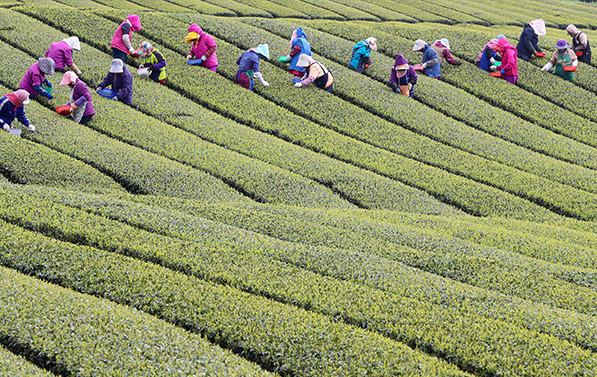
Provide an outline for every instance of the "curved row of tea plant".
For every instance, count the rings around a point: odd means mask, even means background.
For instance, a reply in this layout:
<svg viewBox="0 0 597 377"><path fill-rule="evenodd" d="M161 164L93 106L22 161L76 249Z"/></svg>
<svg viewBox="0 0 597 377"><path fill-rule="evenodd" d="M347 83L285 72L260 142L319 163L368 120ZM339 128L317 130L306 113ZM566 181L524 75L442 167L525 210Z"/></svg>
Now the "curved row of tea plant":
<svg viewBox="0 0 597 377"><path fill-rule="evenodd" d="M283 84L289 80L281 69L269 69L267 78L274 84L269 88L255 90L263 95L329 128L379 147L471 178L503 189L520 196L532 198L550 207L563 209L579 215L578 209L587 210L594 200L590 194L521 172L505 166L445 146L400 128L336 97L332 97L322 91L295 90L291 98ZM417 130L435 125L429 133L436 135L446 129L448 118L433 111L426 113L420 108L407 108L412 102L397 96L380 84L371 87L360 85L346 89L336 89L346 96L363 91L359 106L368 106L382 109L393 108L387 104L395 100L400 114L394 117L396 123L405 124ZM591 191L596 191L591 186L596 180L595 172L551 159L510 144L500 145L500 139L495 139L496 146L488 145L493 152L492 157L500 150L514 149L508 162L518 163L518 167L532 164L531 170L535 173L569 183L573 181L578 186ZM224 35L247 48L252 43L246 41L244 35L251 35L248 39L252 41L257 30L240 35L240 30L247 27L241 24L233 25L233 21L226 21L226 27L217 28L206 22L202 22L204 27L213 29L216 34ZM223 72L232 77L236 71L231 66L240 50L232 52L230 46L219 54ZM478 134L468 142L472 146L489 144ZM337 77L347 68L330 67ZM571 192L573 197L578 195L578 203L573 205L571 199ZM447 129L448 136L454 134L453 130ZM573 178L575 170L580 175ZM521 152L525 152L526 158L521 157ZM379 91L384 91L387 97L383 96ZM355 78L344 78L354 82ZM590 210L585 213L591 218ZM331 113L328 106L335 109ZM418 117L411 117L416 112ZM185 18L184 14L177 18Z"/></svg>
<svg viewBox="0 0 597 377"><path fill-rule="evenodd" d="M469 371L518 371L527 370L531 373L540 373L544 370L550 370L554 373L564 375L568 357L580 363L583 368L593 369L590 353L538 333L532 334L523 329L454 311L412 300L404 300L391 294L315 276L295 269L273 264L260 257L252 258L246 253L233 264L222 250L218 250L217 256L222 262L209 261L210 269L205 265L207 261L193 267L195 273L211 280L215 271L220 271L216 276L229 284L238 285L242 281L243 289L260 293L331 315L341 315L347 322L358 324L413 345L445 357ZM61 227L54 221L50 223L55 225L27 224L39 229L58 228L50 233L58 231L61 236L80 238L83 233L67 229L83 227L93 232L93 219L85 220L89 215L76 215L73 210L62 210L54 205L48 208L38 201L34 209L22 202L19 208L29 213L37 211L50 212L78 225ZM131 232L126 226L113 224L114 230L118 229L120 243L126 244L126 252L139 255L149 252L157 256L157 250L166 244L157 237L136 232L132 240L125 234ZM185 261L172 254L170 258L166 256L158 257L162 264L175 265ZM379 350L375 351L371 349L378 340L370 336L373 345L351 351L368 359L364 353L365 348L379 356ZM529 344L519 345L511 339L517 339L526 343L523 339L534 339L533 353L524 353ZM520 354L525 361L509 364L504 362L508 354ZM499 352L491 351L486 353L478 350L487 342L498 345ZM104 232L111 232L109 222L99 220L97 224ZM345 335L336 335L345 344L359 343ZM24 263L22 255L15 255L11 264ZM388 356L396 353L398 349L388 349L390 344L384 344ZM83 271L66 271L74 276L87 276ZM543 366L540 360L545 358L545 352L554 352ZM87 235L87 239L93 243L101 242L95 237ZM178 286L181 291L196 291L201 289L191 289ZM238 304L238 300L231 300L232 311ZM162 286L166 283L149 282L148 285ZM375 307L377 302L384 302L383 309ZM33 264L47 265L47 262L34 261ZM32 245L31 240L25 240L22 245ZM155 246L146 244L150 237ZM113 271L114 276L122 276L121 272ZM131 287L130 283L123 282L119 284ZM457 324L449 318L459 318ZM525 367L527 363L532 365L529 370ZM377 373L385 374L382 370L376 369ZM192 255L195 251L182 252ZM302 283L302 289L294 289ZM325 295L321 295L322 290L328 291ZM272 309L264 318L271 316ZM60 264L73 265L67 261ZM166 297L172 293L162 292ZM184 247L175 248L181 252ZM363 363L358 363L360 368L364 367ZM95 260L94 252L89 252ZM56 275L51 270L48 275ZM146 283L146 279L136 279ZM165 277L164 281L173 281ZM437 326L442 322L446 326ZM273 282L276 287L269 287ZM562 358L561 354L570 355ZM221 267L229 271L223 272Z"/></svg>
<svg viewBox="0 0 597 377"><path fill-rule="evenodd" d="M9 351L0 345L0 375L7 376L17 376L40 377L50 377L54 376L52 373L40 368L34 364L29 362L25 359Z"/></svg>
<svg viewBox="0 0 597 377"><path fill-rule="evenodd" d="M273 224L281 224L282 228L303 233L312 227L332 235L333 239L343 236L341 232L331 233L326 227L338 227L342 229L358 228L366 236L371 237L366 225L375 223L369 220L365 213L340 213L307 209L272 207L268 205L216 206L159 197L128 197L123 200L44 189L28 186L17 189L36 198L43 198L110 218L146 230L168 236L190 240L215 247L226 245L242 253L259 253L316 273L395 293L412 299L465 311L469 313L507 322L517 326L553 335L591 349L597 349L597 331L593 325L594 320L582 314L554 308L464 284L408 267L394 261L370 252L378 247L374 244L360 252L334 249L287 242L205 219L219 217L218 212L231 211L239 218L247 217L247 211L258 213L265 212L253 229L262 232ZM301 219L304 229L288 227L291 217ZM251 221L231 220L223 215L222 221L242 226ZM318 214L322 219L322 224L312 226L309 222L317 223ZM135 204L128 200L138 201L148 204Z"/></svg>
<svg viewBox="0 0 597 377"><path fill-rule="evenodd" d="M2 132L0 136L0 174L5 176L14 183L44 185L48 186L98 192L123 191L122 187L115 181L89 165L42 145ZM0 91L5 89L0 86Z"/></svg>
<svg viewBox="0 0 597 377"><path fill-rule="evenodd" d="M270 376L270 374L232 354L210 344L202 338L136 310L66 289L25 276L0 266L0 336L30 358L53 369L60 375L73 373L84 376L112 373L123 373L128 376L169 375L187 376L191 374L212 373L224 376L242 375L253 376Z"/></svg>
<svg viewBox="0 0 597 377"><path fill-rule="evenodd" d="M342 204L322 188L314 187L313 182L287 173L287 169L328 186L350 201L366 207L399 209L430 213L456 212L453 208L438 201L425 193L395 181L281 140L271 135L259 132L218 115L166 88L141 80L134 80L135 95L133 106L147 114L192 133L210 142L280 167L286 170L278 171L272 166L263 166L257 175L252 167L235 171L229 166L239 162L244 163L241 156L225 157L226 163L219 165L215 158L226 154L225 149L214 150L214 145L175 130L170 130L150 119L136 114L127 107L118 109L118 117L146 119L152 125L149 129L145 123L137 121L124 127L114 124L94 126L100 132L114 134L132 144L207 170L219 177L223 177L237 187L260 198L279 199L288 203L292 195L299 203L308 203L312 197L317 202ZM42 53L44 43L40 43L40 38L49 44L52 39L59 40L64 37L41 22L16 13L13 17L14 30L6 33L7 38L13 38L30 50L31 54ZM99 82L102 78L102 71L96 70L103 60L108 67L110 58L91 47L84 45L77 62L88 82ZM110 117L117 108L103 106L96 117ZM26 29L36 29L44 32L41 38L24 37ZM182 136L180 147L172 149L177 134ZM255 184L260 181L267 184L255 191ZM285 174L271 181L271 175ZM253 165L259 165L259 161L251 160ZM204 159L200 158L207 153L205 149L210 151ZM318 191L321 198L313 197ZM160 133L169 137L160 137Z"/></svg>
<svg viewBox="0 0 597 377"><path fill-rule="evenodd" d="M307 121L250 93L229 81L204 70L195 70L193 75L188 75L189 67L184 63L171 65L169 85L204 105L240 122L265 131L274 133L278 136L308 148L369 169L418 187L422 188L443 200L476 213L486 214L493 213L524 214L525 218L540 216L554 217L548 211L519 198L495 189L389 153L369 146L331 131L318 127ZM33 8L26 11L33 14L36 9L39 17L55 25L59 25L69 32L81 35L98 35L96 40L103 40L102 35L112 34L111 27L107 21L102 22L108 27L103 31L96 23L88 22L87 25L94 25L93 31L81 22L76 22L79 12L75 12L67 18L63 16L64 12L50 9ZM236 100L234 104L219 100L224 88L228 96L233 96ZM252 107L257 117L248 117L245 110ZM179 34L184 35L186 24ZM463 191L463 185L470 187Z"/></svg>

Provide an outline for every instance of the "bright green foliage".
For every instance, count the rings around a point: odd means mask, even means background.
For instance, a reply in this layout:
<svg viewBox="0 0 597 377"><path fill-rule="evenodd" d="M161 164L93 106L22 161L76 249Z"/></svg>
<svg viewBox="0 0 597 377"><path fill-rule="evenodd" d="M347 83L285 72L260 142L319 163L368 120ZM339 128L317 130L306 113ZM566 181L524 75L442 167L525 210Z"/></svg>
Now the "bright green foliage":
<svg viewBox="0 0 597 377"><path fill-rule="evenodd" d="M264 10L247 5L241 3L233 0L203 0L198 2L200 3L203 2L212 4L222 8L224 8L234 12L239 16L251 16L268 17L272 17L271 14ZM183 1L187 0L175 0L175 2Z"/></svg>
<svg viewBox="0 0 597 377"><path fill-rule="evenodd" d="M66 210L54 205L44 210L56 219L43 226L43 214L37 213L36 220L32 220L36 209L19 202L21 208L27 208L32 213L25 222L8 213L12 208L4 210L3 216L19 223L23 222L31 226L57 230L63 237L76 239L82 236L90 242L106 249L119 249L113 242L101 240L84 229L101 228L105 235L126 245L127 253L141 257L151 254L161 263L185 270L193 266L194 273L210 280L215 279L211 275L220 270L217 277L232 285L240 285L246 290L259 293L328 314L338 313L348 322L366 326L371 330L378 331L433 353L457 358L464 369L474 371L527 371L532 374L548 370L557 375L564 375L568 367L566 357L578 362L580 368L594 369L596 360L591 360L590 353L548 337L529 333L522 329L448 310L413 300L403 300L390 294L320 277L300 270L271 263L265 258L244 254L235 258L236 262L226 259L227 251L219 247L217 251L181 244L175 248L176 242L138 231L134 236L131 229L72 210ZM524 354L524 360L534 360L529 368L517 362L505 363L504 355L510 353ZM381 356L379 361L371 360L376 365L368 372L383 375L388 366ZM363 360L372 359L362 354L366 348L370 353L377 342L373 336L367 336L373 344L362 349L346 350L351 353L363 355ZM342 340L343 348L350 344L360 348L360 342L350 339L348 335L333 335ZM157 251L169 243L177 253L172 252L168 257ZM494 343L499 351L483 352L483 345L487 342ZM194 253L205 254L198 260L193 262ZM114 261L109 265L118 265L125 270L133 270ZM536 357L525 352L529 347L534 350ZM209 257L210 251L216 254L218 262ZM481 362L472 360L482 352ZM180 287L181 291L203 290ZM74 276L86 276L90 273L78 272ZM155 282L150 286L163 286L166 284ZM324 297L318 293L324 289L328 292ZM115 276L121 276L122 272L112 271ZM383 303L383 307L378 309L375 303ZM123 282L119 284L130 287L131 283ZM386 350L390 354L395 354L397 350ZM45 206L38 201L36 208ZM23 258L14 256L15 262ZM359 318L363 310L365 319ZM552 353L550 357L546 357L545 352ZM13 198L12 202L18 202L19 198ZM541 360L549 360L543 366ZM368 368L359 362L360 368ZM176 281L165 277L165 281ZM455 317L459 318L458 322L452 321ZM364 335L355 334L358 339ZM48 265L44 261L37 264Z"/></svg>
<svg viewBox="0 0 597 377"><path fill-rule="evenodd" d="M372 20L379 21L379 18L372 14L366 12L359 9L344 5L340 1L326 0L303 0L303 2L316 6L340 15L349 20Z"/></svg>
<svg viewBox="0 0 597 377"><path fill-rule="evenodd" d="M290 8L281 4L277 4L271 1L265 0L236 0L236 2L244 4L254 8L260 9L269 13L274 17L310 18L304 11L299 11L295 9Z"/></svg>
<svg viewBox="0 0 597 377"><path fill-rule="evenodd" d="M1 258L3 263L29 273L32 265L43 264L44 268L35 272L36 277L47 277L67 287L85 292L93 292L117 302L133 306L175 323L184 323L184 327L192 331L200 332L212 341L232 349L274 371L301 376L315 375L324 376L335 376L342 372L353 375L364 369L370 374L380 376L402 372L468 376L455 368L397 342L368 331L336 321L331 318L240 291L230 287L207 282L148 263L98 250L55 241L5 224L4 228L22 240ZM286 286L270 287L283 297ZM215 272L217 265L205 270L206 277ZM2 241L0 248L4 249L8 243ZM64 267L73 264L78 267L72 269Z"/></svg>
<svg viewBox="0 0 597 377"><path fill-rule="evenodd" d="M196 0L172 0L171 3L175 4L187 9L189 11L193 10L200 13L218 16L235 16L238 14L234 11L221 6L216 5L206 1Z"/></svg>
<svg viewBox="0 0 597 377"><path fill-rule="evenodd" d="M0 173L9 178L12 182L24 184L37 184L55 187L75 189L83 191L103 192L116 191L123 191L122 187L112 179L101 173L96 169L69 156L53 150L47 147L21 138L15 137L5 132L0 132ZM1 91L6 91L4 87L0 87Z"/></svg>
<svg viewBox="0 0 597 377"><path fill-rule="evenodd" d="M141 5L137 2L130 1L126 0L93 0L108 7L115 9L127 9L131 12L140 12L149 11L152 9Z"/></svg>
<svg viewBox="0 0 597 377"><path fill-rule="evenodd" d="M74 373L81 376L120 374L131 376L163 375L184 376L206 373L222 376L266 376L270 374L228 352L210 344L199 336L192 334L144 313L87 295L82 294L18 274L0 266L0 335L12 343L21 345L31 357L54 368L60 373Z"/></svg>
<svg viewBox="0 0 597 377"><path fill-rule="evenodd" d="M23 358L12 353L0 345L0 375L5 376L17 376L40 377L50 377L54 375L44 370L29 362Z"/></svg>
<svg viewBox="0 0 597 377"><path fill-rule="evenodd" d="M326 211L264 205L213 206L195 202L146 197L139 198L145 205L90 195L85 196L49 190L40 190L30 186L19 189L23 192L87 211L168 236L187 239L214 247L225 245L244 253L259 253L313 272L398 294L412 299L441 305L553 335L591 349L597 349L597 332L588 316L539 304L464 284L403 265L377 253L379 249L394 250L388 242L381 245L370 237L396 233L416 243L417 237L412 235L413 224L404 219L409 229L405 232L398 230L403 226L393 212L385 212L384 221L396 222L397 227L388 227L369 211ZM283 238L284 230L299 234L302 242L317 242L314 229L329 239L330 248L283 241L260 234L208 220L205 216ZM368 239L370 244L357 251L338 250L334 242L356 231ZM579 232L564 235L562 239L579 238ZM550 227L539 230L535 224L531 232L551 231ZM527 228L532 224L518 222L517 228ZM231 212L233 216L221 216L220 212ZM433 218L440 224L448 218ZM429 222L428 218L419 218L420 222ZM273 224L282 231L272 231ZM481 221L470 217L471 222ZM258 216L250 216L251 211ZM364 271L360 266L367 266Z"/></svg>
<svg viewBox="0 0 597 377"><path fill-rule="evenodd" d="M291 1L283 0L269 0L269 2L284 6L295 10L305 14L310 18L342 19L345 17L326 9L308 3L302 2Z"/></svg>
<svg viewBox="0 0 597 377"><path fill-rule="evenodd" d="M394 9L389 8L374 4L367 1L357 0L335 0L335 2L366 12L382 20L389 20L409 22L417 22L417 20L410 15L403 12L400 13Z"/></svg>

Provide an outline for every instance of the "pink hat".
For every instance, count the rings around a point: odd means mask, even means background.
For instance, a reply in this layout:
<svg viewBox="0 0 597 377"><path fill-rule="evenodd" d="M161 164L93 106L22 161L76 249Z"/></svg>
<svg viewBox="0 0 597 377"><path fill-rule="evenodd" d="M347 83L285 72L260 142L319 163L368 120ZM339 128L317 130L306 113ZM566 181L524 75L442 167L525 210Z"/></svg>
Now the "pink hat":
<svg viewBox="0 0 597 377"><path fill-rule="evenodd" d="M546 35L546 29L545 22L541 19L537 19L530 22L529 23L529 24L533 29L536 35Z"/></svg>
<svg viewBox="0 0 597 377"><path fill-rule="evenodd" d="M415 42L413 49L413 51L418 51L425 47L426 43L425 41L421 39L417 39Z"/></svg>
<svg viewBox="0 0 597 377"><path fill-rule="evenodd" d="M131 29L132 31L136 31L141 30L142 27L141 26L140 20L138 15L128 15L126 19L131 23Z"/></svg>
<svg viewBox="0 0 597 377"><path fill-rule="evenodd" d="M21 89L7 95L5 96L17 107L30 103L29 102L29 97L30 93L25 90Z"/></svg>
<svg viewBox="0 0 597 377"><path fill-rule="evenodd" d="M67 85L73 83L73 84L76 83L77 77L78 77L74 72L70 71L64 73L63 77L59 85Z"/></svg>
<svg viewBox="0 0 597 377"><path fill-rule="evenodd" d="M487 45L491 50L495 50L495 49L497 45L498 41L497 39L494 39L490 40L487 44Z"/></svg>
<svg viewBox="0 0 597 377"><path fill-rule="evenodd" d="M202 29L196 24L191 24L189 27L188 31L190 32L201 33L202 31Z"/></svg>

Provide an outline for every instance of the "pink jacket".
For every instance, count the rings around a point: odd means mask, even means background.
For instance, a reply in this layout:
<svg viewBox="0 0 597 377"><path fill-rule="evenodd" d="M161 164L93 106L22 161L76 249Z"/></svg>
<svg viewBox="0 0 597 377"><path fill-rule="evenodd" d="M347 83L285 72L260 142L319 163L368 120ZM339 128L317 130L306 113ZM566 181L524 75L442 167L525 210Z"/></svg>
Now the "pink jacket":
<svg viewBox="0 0 597 377"><path fill-rule="evenodd" d="M45 56L54 60L55 64L55 68L60 69L64 69L65 67L69 67L73 65L72 55L73 51L67 42L63 41L59 42L53 42L48 50L45 54Z"/></svg>
<svg viewBox="0 0 597 377"><path fill-rule="evenodd" d="M129 51L122 39L123 31L122 26L127 23L131 25L129 34L129 38L132 46L132 32L135 31L141 30L141 26L139 18L137 15L129 15L124 22L119 25L115 32L111 43L111 47L119 50L123 52L128 54Z"/></svg>
<svg viewBox="0 0 597 377"><path fill-rule="evenodd" d="M214 52L203 62L202 66L207 67L211 67L218 66L218 62L215 50L217 47L215 40L212 36L203 32L201 28L197 27L197 28L193 30L199 34L199 39L197 42L193 42L192 47L188 55L192 55L194 58L199 59L209 50L213 48Z"/></svg>
<svg viewBox="0 0 597 377"><path fill-rule="evenodd" d="M510 45L508 41L504 38L498 41L497 48L499 50L502 57L502 63L500 67L501 69L506 71L504 76L518 76L517 65L517 50L514 46Z"/></svg>

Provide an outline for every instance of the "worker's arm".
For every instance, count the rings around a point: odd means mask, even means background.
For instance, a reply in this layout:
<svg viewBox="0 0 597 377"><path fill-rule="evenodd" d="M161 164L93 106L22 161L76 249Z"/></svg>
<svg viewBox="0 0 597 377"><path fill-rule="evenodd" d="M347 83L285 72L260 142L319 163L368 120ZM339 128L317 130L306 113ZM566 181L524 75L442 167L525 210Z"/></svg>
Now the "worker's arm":
<svg viewBox="0 0 597 377"><path fill-rule="evenodd" d="M79 69L74 63L70 65L69 68L78 75L80 76L82 73L80 69Z"/></svg>
<svg viewBox="0 0 597 377"><path fill-rule="evenodd" d="M202 59L206 60L216 51L216 47L211 47L210 49L206 51L202 58Z"/></svg>
<svg viewBox="0 0 597 377"><path fill-rule="evenodd" d="M23 105L16 108L16 116L17 118L24 126L29 127L30 123L30 122L26 116L25 113Z"/></svg>
<svg viewBox="0 0 597 377"><path fill-rule="evenodd" d="M122 30L122 40L125 45L131 54L134 50L131 43L130 36L130 32L131 26L129 23L125 23L121 26Z"/></svg>
<svg viewBox="0 0 597 377"><path fill-rule="evenodd" d="M309 68L309 73L308 77L307 77L300 82L302 86L306 86L312 84L316 79L324 75L322 68L318 67L318 64L312 64Z"/></svg>
<svg viewBox="0 0 597 377"><path fill-rule="evenodd" d="M456 64L456 61L451 54L450 50L446 48L446 49L443 50L443 58L450 64Z"/></svg>
<svg viewBox="0 0 597 377"><path fill-rule="evenodd" d="M101 83L99 83L97 87L103 89L109 86L111 86L114 78L114 74L112 73L108 73Z"/></svg>
<svg viewBox="0 0 597 377"><path fill-rule="evenodd" d="M531 54L535 54L537 52L532 43L530 40L527 40L525 43L525 45L527 49L530 53Z"/></svg>
<svg viewBox="0 0 597 377"><path fill-rule="evenodd" d="M166 65L167 64L161 53L157 51L152 52L154 53L154 54L159 63L153 64L152 69L159 69L157 70L164 68Z"/></svg>
<svg viewBox="0 0 597 377"><path fill-rule="evenodd" d="M302 49L298 44L294 46L289 54L290 57L293 57L301 52Z"/></svg>
<svg viewBox="0 0 597 377"><path fill-rule="evenodd" d="M414 69L410 64L407 73L407 74L409 78L409 82L410 84L414 85L417 83L418 77L415 70Z"/></svg>
<svg viewBox="0 0 597 377"><path fill-rule="evenodd" d="M205 60L211 56L216 50L217 49L217 45L214 38L210 35L206 35L206 37L209 37L206 42L206 45L209 49L204 53L202 58L205 57L204 61Z"/></svg>
<svg viewBox="0 0 597 377"><path fill-rule="evenodd" d="M9 101L10 103L10 105L14 106L10 100L6 99L5 98L0 106L0 114L1 114L5 111L6 111ZM0 127L1 127L6 130L8 130L9 129L11 125L8 123L0 116Z"/></svg>
<svg viewBox="0 0 597 377"><path fill-rule="evenodd" d="M258 79L265 87L269 86L269 83L264 79L262 74L259 72L255 72L254 75L254 77Z"/></svg>

